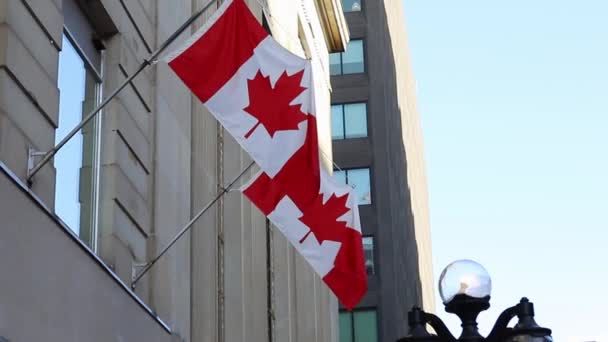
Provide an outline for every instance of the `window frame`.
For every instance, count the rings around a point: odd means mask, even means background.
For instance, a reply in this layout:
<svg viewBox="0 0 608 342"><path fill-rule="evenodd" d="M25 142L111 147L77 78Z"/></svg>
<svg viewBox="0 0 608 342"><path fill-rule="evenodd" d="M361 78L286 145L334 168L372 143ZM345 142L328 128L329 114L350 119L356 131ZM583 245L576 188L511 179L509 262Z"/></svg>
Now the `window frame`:
<svg viewBox="0 0 608 342"><path fill-rule="evenodd" d="M362 50L362 54L363 61L362 59L363 70L362 72L352 73L344 73L343 61L343 57L346 52L347 46L344 52L335 52L338 54L340 61L339 65L340 69L340 74L331 74L331 63L330 66L330 76L336 76L355 75L359 75L367 73L367 68L366 45L366 40L363 38L352 38L349 43L355 41L361 41Z"/></svg>
<svg viewBox="0 0 608 342"><path fill-rule="evenodd" d="M359 13L364 11L365 9L365 0L358 0L360 3L361 9L358 11L346 11L344 6L344 2L345 1L341 0L342 10L343 8L343 13Z"/></svg>
<svg viewBox="0 0 608 342"><path fill-rule="evenodd" d="M371 274L367 274L367 266L366 269L366 273L368 277L377 276L376 257L376 239L374 235L362 235L362 240L366 238L370 238L372 242L372 248L371 252L372 256L372 272ZM364 254L364 259L365 257L365 244L363 244Z"/></svg>
<svg viewBox="0 0 608 342"><path fill-rule="evenodd" d="M88 67L96 77L98 82L102 84L103 76L103 70L104 56L103 51L98 50L93 42L93 37L97 36L93 25L82 10L75 0L64 0L62 9L64 18L63 28L63 32L68 38Z"/></svg>
<svg viewBox="0 0 608 342"><path fill-rule="evenodd" d="M369 106L368 101L351 101L353 102L332 103L331 106L341 106L342 124L342 138L334 138L332 133L332 141L341 140L358 139L362 139L369 138ZM361 137L346 137L346 124L345 105L351 105L354 104L365 104L365 119L366 135ZM333 121L332 124L333 127Z"/></svg>
<svg viewBox="0 0 608 342"><path fill-rule="evenodd" d="M97 115L86 125L92 125L91 168L91 192L86 194L90 200L90 219L88 223L88 237L83 236L82 230L77 234L80 240L88 246L93 252L97 254L99 249L99 224L101 205L101 181L102 147L102 135L103 109L97 113ZM89 35L85 34L76 34L68 27L69 23L77 23L78 28L86 27L85 30L92 35L94 32L93 28L79 8L67 8L64 12L64 17L75 16L73 20L64 22L62 33L63 37L70 43L82 61L86 72L91 76L94 83L92 107L96 107L102 102L103 96L104 70L105 55L104 51L95 50L97 54L96 59L100 65L96 66L93 60L89 56L92 52L90 45L87 49L78 41ZM79 179L78 190L81 191L83 184L82 179ZM83 107L82 116L89 114ZM61 72L58 66L58 79ZM84 159L80 166L81 170L84 164ZM80 218L82 220L82 209L81 207ZM55 197L57 193L57 187L55 187ZM70 1L66 1L63 3L70 3ZM83 22L88 25L82 25ZM88 45L85 41L84 45Z"/></svg>
<svg viewBox="0 0 608 342"><path fill-rule="evenodd" d="M356 186L352 186L352 184L349 184L348 179L348 172L352 170L360 170L367 169L369 174L369 192L370 198L369 203L359 203L358 205L360 206L371 205L374 203L372 191L373 187L372 180L373 176L372 171L372 167L370 166L361 166L363 167L359 167L345 168L335 169L334 172L338 171L339 172L344 172L345 178L345 183L350 186L356 191Z"/></svg>
<svg viewBox="0 0 608 342"><path fill-rule="evenodd" d="M352 340L348 342L356 342L356 335L355 314L358 312L374 312L376 320L376 340L379 341L379 326L380 328L379 321L379 313L376 307L362 307L360 308L355 308L351 311L345 310L340 310L339 315L343 314L347 314L350 319L350 323Z"/></svg>

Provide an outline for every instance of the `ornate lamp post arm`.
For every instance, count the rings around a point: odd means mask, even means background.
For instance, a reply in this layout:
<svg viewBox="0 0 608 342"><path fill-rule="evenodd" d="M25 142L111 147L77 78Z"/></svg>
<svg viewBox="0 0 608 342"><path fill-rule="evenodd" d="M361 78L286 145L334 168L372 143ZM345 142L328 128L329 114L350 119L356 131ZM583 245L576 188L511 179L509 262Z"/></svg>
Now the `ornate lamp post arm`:
<svg viewBox="0 0 608 342"><path fill-rule="evenodd" d="M397 342L457 342L457 340L451 333L441 319L433 314L427 313L418 307L414 307L408 314L409 334L405 337L398 340ZM426 326L428 323L433 328L438 335L431 334L427 331Z"/></svg>
<svg viewBox="0 0 608 342"><path fill-rule="evenodd" d="M487 342L499 342L504 341L508 338L519 335L525 335L533 337L542 337L550 341L551 329L541 327L534 321L534 308L532 303L526 298L522 298L519 304L516 305L505 310L498 318L492 330L486 339ZM508 325L511 320L516 316L520 319L514 328L509 328Z"/></svg>
<svg viewBox="0 0 608 342"><path fill-rule="evenodd" d="M436 315L424 312L420 307L415 307L408 313L409 332L407 336L400 339L396 342L552 342L551 330L540 326L534 321L534 305L526 298L522 298L518 304L505 310L500 314L488 336L484 337L479 333L477 319L478 315L490 307L491 280L485 269L480 265L470 260L460 260L449 265L442 273L440 280L440 293L445 306L446 312L457 315L461 321L462 332L459 338L455 338L441 319ZM512 328L508 326L511 320L518 316L518 322ZM428 332L426 328L427 324L434 328L436 335Z"/></svg>
<svg viewBox="0 0 608 342"><path fill-rule="evenodd" d="M427 323L434 329L441 341L450 342L456 342L457 340L449 330L442 320L437 316L433 314L424 312L424 318Z"/></svg>
<svg viewBox="0 0 608 342"><path fill-rule="evenodd" d="M508 326L509 322L516 316L518 311L519 305L516 305L505 310L500 314L491 331L485 340L488 342L498 342L505 341L506 337L511 330Z"/></svg>

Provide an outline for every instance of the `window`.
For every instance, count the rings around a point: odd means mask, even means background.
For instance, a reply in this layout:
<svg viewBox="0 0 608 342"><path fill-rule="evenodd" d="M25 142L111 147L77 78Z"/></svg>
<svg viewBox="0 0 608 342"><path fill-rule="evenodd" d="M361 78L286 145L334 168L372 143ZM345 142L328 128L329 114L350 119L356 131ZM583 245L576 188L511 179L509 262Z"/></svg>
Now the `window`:
<svg viewBox="0 0 608 342"><path fill-rule="evenodd" d="M334 178L352 186L354 188L357 195L358 204L361 205L371 204L370 176L370 168L357 168L359 169L335 170L334 173Z"/></svg>
<svg viewBox="0 0 608 342"><path fill-rule="evenodd" d="M68 141L64 147L60 149L54 158L54 166L56 170L55 201L55 212L73 232L95 251L96 243L99 173L101 116L99 114ZM62 49L59 55L58 76L58 87L60 91L58 126L55 132L55 143L61 141L82 119L90 111L99 104L100 96L100 78L101 53L92 47L92 30L73 1L64 1L65 29L62 41Z"/></svg>
<svg viewBox="0 0 608 342"><path fill-rule="evenodd" d="M339 315L340 337L340 342L378 342L377 319L376 309L367 309L365 310L359 310L350 312L346 311L342 311Z"/></svg>
<svg viewBox="0 0 608 342"><path fill-rule="evenodd" d="M368 275L375 275L374 250L374 238L371 236L364 236L363 239L363 246L365 262L366 271Z"/></svg>
<svg viewBox="0 0 608 342"><path fill-rule="evenodd" d="M344 13L345 12L352 12L361 11L362 7L361 5L362 1L363 0L342 0L342 5Z"/></svg>
<svg viewBox="0 0 608 342"><path fill-rule="evenodd" d="M351 40L347 46L345 52L335 53L330 54L330 75L339 75L361 73L365 72L364 64L363 41L359 39L360 40Z"/></svg>
<svg viewBox="0 0 608 342"><path fill-rule="evenodd" d="M355 138L367 137L367 107L366 103L352 103L350 104L344 104L332 105L331 110L332 132L332 139L337 140Z"/></svg>
<svg viewBox="0 0 608 342"><path fill-rule="evenodd" d="M97 172L95 165L98 159L96 151L98 146L97 135L98 122L93 120L72 138L67 143L55 156L54 163L56 170L55 210L57 215L78 235L90 246L94 246L94 225L95 187ZM81 120L84 114L97 104L99 87L96 79L71 41L64 35L59 60L58 86L60 90L60 105L58 126L55 133L55 139L56 143L65 137Z"/></svg>

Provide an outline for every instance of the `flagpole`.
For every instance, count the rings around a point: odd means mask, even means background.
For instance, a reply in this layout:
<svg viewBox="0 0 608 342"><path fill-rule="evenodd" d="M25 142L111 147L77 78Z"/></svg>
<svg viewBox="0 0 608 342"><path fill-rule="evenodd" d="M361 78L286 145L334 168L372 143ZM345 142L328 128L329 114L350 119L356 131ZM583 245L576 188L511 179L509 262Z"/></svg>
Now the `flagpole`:
<svg viewBox="0 0 608 342"><path fill-rule="evenodd" d="M231 190L234 184L256 163L252 162L225 187L209 202L191 219L161 251L156 257L144 265L142 271L134 277L131 285L131 289L135 289L137 283L166 252L185 234L202 215L206 212L224 195Z"/></svg>
<svg viewBox="0 0 608 342"><path fill-rule="evenodd" d="M40 170L70 139L92 119L117 95L137 76L147 67L152 64L161 53L181 34L197 19L213 4L218 0L210 0L203 8L196 12L187 20L172 34L152 53L141 63L135 72L128 77L105 99L94 109L75 127L54 147L43 156L41 160L32 170L28 172L27 178L27 182L30 187L33 182L33 178Z"/></svg>

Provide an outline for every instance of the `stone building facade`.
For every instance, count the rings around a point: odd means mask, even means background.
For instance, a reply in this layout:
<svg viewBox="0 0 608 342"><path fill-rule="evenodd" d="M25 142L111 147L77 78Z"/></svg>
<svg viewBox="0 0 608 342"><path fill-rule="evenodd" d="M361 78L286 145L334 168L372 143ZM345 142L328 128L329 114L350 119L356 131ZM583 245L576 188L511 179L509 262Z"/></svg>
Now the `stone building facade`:
<svg viewBox="0 0 608 342"><path fill-rule="evenodd" d="M100 103L194 12L207 4L207 0L0 0L0 261L0 336L12 341L338 341L338 302L281 234L273 232L266 219L237 191L229 192L131 289L132 277L167 244L179 230L249 163L249 158L162 62L152 64L112 101L47 164L28 182L28 159L39 163L40 153L51 150L83 116ZM328 109L325 116L319 116L324 164L331 168L330 99L328 53L341 51L350 38L339 0L249 0L249 7L282 45L301 56L320 60L326 75L317 85L318 103ZM203 24L219 4L214 2L205 15L177 39L182 41Z"/></svg>

